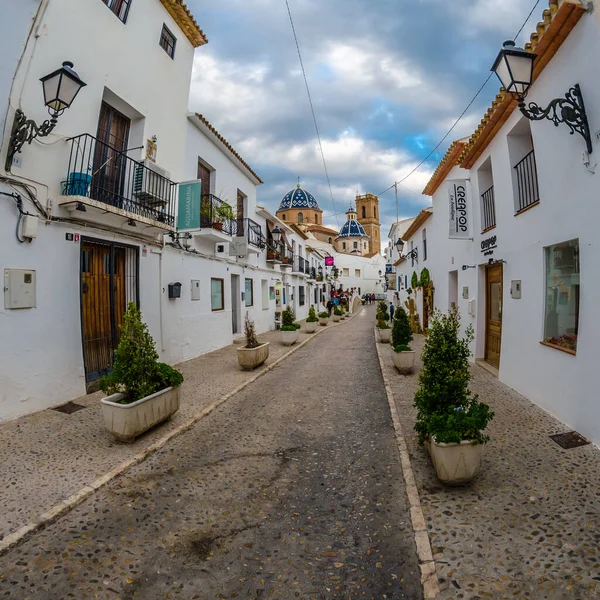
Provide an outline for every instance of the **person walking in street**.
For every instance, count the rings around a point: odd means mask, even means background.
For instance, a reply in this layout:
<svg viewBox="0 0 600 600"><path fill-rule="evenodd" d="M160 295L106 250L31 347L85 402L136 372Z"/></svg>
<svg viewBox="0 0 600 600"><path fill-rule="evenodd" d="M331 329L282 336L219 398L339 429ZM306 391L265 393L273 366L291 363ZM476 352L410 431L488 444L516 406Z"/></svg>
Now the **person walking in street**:
<svg viewBox="0 0 600 600"><path fill-rule="evenodd" d="M395 308L392 302L390 302L389 306L390 320L393 321L394 317Z"/></svg>
<svg viewBox="0 0 600 600"><path fill-rule="evenodd" d="M330 297L327 302L326 307L328 311L330 318L331 316L333 305L333 303Z"/></svg>

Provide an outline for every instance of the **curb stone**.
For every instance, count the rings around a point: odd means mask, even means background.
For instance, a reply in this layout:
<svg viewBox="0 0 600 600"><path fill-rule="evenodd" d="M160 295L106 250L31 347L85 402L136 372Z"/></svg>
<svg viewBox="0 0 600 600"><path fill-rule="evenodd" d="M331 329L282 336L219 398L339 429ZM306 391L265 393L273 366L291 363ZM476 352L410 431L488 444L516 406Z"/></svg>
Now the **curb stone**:
<svg viewBox="0 0 600 600"><path fill-rule="evenodd" d="M421 573L421 582L425 599L436 599L440 592L437 578L435 561L433 559L430 541L413 472L407 447L389 379L386 372L379 344L375 338L376 349L396 436L396 440L401 463L410 510L411 520Z"/></svg>
<svg viewBox="0 0 600 600"><path fill-rule="evenodd" d="M54 505L45 512L33 518L31 522L4 536L0 541L0 557L27 539L31 535L50 525L69 512L102 488L133 467L141 463L152 454L162 448L172 439L184 433L227 401L262 376L272 370L293 354L305 346L318 335L332 328L348 323L361 312L363 307L361 305L358 310L349 317L336 323L320 328L299 344L294 346L286 353L241 384L202 410L143 450L106 473L70 496Z"/></svg>

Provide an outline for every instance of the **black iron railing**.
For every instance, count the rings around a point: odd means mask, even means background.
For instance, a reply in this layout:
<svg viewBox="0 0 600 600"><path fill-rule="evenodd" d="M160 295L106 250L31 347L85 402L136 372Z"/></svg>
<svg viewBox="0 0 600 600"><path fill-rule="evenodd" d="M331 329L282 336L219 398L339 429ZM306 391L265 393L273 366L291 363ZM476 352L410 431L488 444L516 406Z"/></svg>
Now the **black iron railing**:
<svg viewBox="0 0 600 600"><path fill-rule="evenodd" d="M272 242L267 244L267 256L266 258L267 262L275 262L280 263L282 260L282 254L283 250L281 245L276 245Z"/></svg>
<svg viewBox="0 0 600 600"><path fill-rule="evenodd" d="M495 205L494 194L494 186L492 186L481 195L482 203L483 229L484 231L496 225Z"/></svg>
<svg viewBox="0 0 600 600"><path fill-rule="evenodd" d="M219 198L211 194L201 195L200 224L201 228L213 228L231 236L235 235L237 231L237 222L231 206Z"/></svg>
<svg viewBox="0 0 600 600"><path fill-rule="evenodd" d="M294 256L291 250L287 246L283 245L282 252L281 251L282 266L287 267L292 267L294 262Z"/></svg>
<svg viewBox="0 0 600 600"><path fill-rule="evenodd" d="M62 182L62 194L68 196L83 196L132 213L139 216L155 220L173 227L175 222L176 184L160 172L158 167L152 168L127 156L127 151L120 151L88 134L83 134L69 139L70 145L70 154L66 181Z"/></svg>
<svg viewBox="0 0 600 600"><path fill-rule="evenodd" d="M534 151L533 150L528 154L515 166L518 192L518 205L517 212L518 212L538 202L540 198L538 184L537 169Z"/></svg>
<svg viewBox="0 0 600 600"><path fill-rule="evenodd" d="M267 245L267 241L262 232L262 226L251 219L246 218L244 219L236 219L235 223L236 227L236 231L235 235L240 236L245 236L248 244L263 250Z"/></svg>
<svg viewBox="0 0 600 600"><path fill-rule="evenodd" d="M309 278L313 280L316 280L317 278L317 272L315 267L311 267L309 270Z"/></svg>

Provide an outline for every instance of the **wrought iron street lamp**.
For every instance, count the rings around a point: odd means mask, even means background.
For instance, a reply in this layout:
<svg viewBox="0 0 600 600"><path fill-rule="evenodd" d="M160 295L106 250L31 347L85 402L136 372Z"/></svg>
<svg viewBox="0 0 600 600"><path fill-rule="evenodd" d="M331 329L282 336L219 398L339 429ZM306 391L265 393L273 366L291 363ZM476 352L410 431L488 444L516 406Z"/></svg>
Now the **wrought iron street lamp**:
<svg viewBox="0 0 600 600"><path fill-rule="evenodd" d="M402 251L404 247L405 243L402 239L398 239L395 245L399 254L399 258L404 259L412 259L418 262L418 249L414 248L404 256L402 255Z"/></svg>
<svg viewBox="0 0 600 600"><path fill-rule="evenodd" d="M278 226L276 225L271 232L271 235L274 243L277 245L280 243L282 237L282 233Z"/></svg>
<svg viewBox="0 0 600 600"><path fill-rule="evenodd" d="M14 155L20 152L25 143L30 144L35 138L48 136L56 126L58 118L72 103L82 87L87 86L73 69L73 62L65 61L61 68L40 79L43 85L44 101L51 118L46 120L39 126L32 120L27 118L22 109L17 109L11 132L6 162L6 171L10 171Z"/></svg>
<svg viewBox="0 0 600 600"><path fill-rule="evenodd" d="M525 103L525 99L532 84L534 62L537 55L515 46L514 41L509 40L504 43L491 69L498 77L505 90L518 100L518 105L521 112L528 120L536 121L547 119L553 122L555 127L564 122L570 129L571 135L576 132L580 134L585 139L588 153L591 154L593 150L589 126L582 94L579 84L575 84L566 94L564 98L557 98L551 101L545 109L540 107L536 102Z"/></svg>
<svg viewBox="0 0 600 600"><path fill-rule="evenodd" d="M322 276L323 274L323 267L324 266L320 265L319 264L318 271L319 276Z"/></svg>

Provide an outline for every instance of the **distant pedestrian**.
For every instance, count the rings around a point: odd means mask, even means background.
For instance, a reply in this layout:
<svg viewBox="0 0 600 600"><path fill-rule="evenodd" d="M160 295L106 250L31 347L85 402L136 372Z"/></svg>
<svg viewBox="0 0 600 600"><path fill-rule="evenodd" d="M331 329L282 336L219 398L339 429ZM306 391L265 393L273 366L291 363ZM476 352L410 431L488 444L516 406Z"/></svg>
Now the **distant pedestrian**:
<svg viewBox="0 0 600 600"><path fill-rule="evenodd" d="M329 316L331 316L333 306L333 302L332 301L330 297L326 305L327 311L328 309Z"/></svg>
<svg viewBox="0 0 600 600"><path fill-rule="evenodd" d="M389 309L390 316L390 320L393 321L394 317L395 308L392 302L390 302Z"/></svg>

